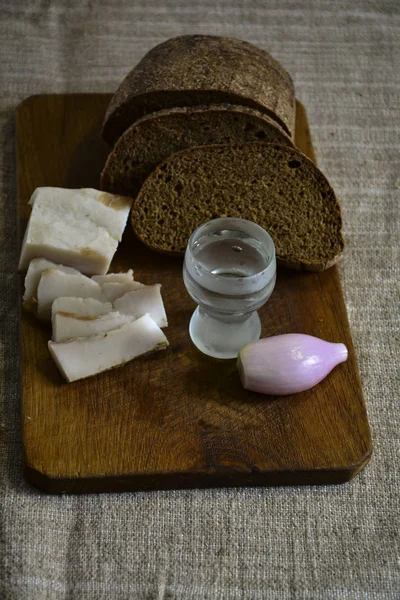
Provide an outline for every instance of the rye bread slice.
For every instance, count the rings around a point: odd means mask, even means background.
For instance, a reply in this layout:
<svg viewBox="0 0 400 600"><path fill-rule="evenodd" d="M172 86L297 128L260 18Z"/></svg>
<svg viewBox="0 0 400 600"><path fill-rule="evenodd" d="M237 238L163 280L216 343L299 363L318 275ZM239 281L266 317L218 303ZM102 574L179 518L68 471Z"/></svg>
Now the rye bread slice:
<svg viewBox="0 0 400 600"><path fill-rule="evenodd" d="M294 147L292 140L278 124L267 116L251 108L232 105L212 105L208 107L180 108L167 109L148 115L137 121L124 132L109 155L101 176L101 189L113 193L135 197L144 181L158 164L162 162L170 155L192 146L237 142L242 143L262 140L269 143L280 143Z"/></svg>
<svg viewBox="0 0 400 600"><path fill-rule="evenodd" d="M267 114L281 125L293 137L294 125L295 98L293 83L288 73L269 53L247 42L228 38L200 35L187 35L170 39L149 51L134 69L129 72L114 95L106 112L103 127L103 138L112 146L129 126L144 115L166 108L214 104L236 104L248 106Z"/></svg>
<svg viewBox="0 0 400 600"><path fill-rule="evenodd" d="M170 254L183 254L189 237L193 230L208 220L219 217L240 217L254 221L267 230L275 242L277 258L282 265L294 268L321 271L337 262L343 249L341 208L332 188L325 177L315 164L297 149L277 144L266 144L261 141L245 144L215 145L194 147L172 155L154 170L143 185L132 207L131 222L138 237L152 249Z"/></svg>

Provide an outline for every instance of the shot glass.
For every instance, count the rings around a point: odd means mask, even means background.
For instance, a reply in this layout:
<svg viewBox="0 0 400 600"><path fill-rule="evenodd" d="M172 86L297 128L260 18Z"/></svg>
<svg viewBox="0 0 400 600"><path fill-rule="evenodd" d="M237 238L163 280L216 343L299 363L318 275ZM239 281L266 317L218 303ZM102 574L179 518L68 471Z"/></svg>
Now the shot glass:
<svg viewBox="0 0 400 600"><path fill-rule="evenodd" d="M261 323L257 311L270 297L274 288L276 279L276 265L275 248L272 238L262 227L250 221L237 218L218 218L205 223L195 230L189 240L185 255L183 271L184 283L189 294L198 305L191 318L189 329L190 337L198 349L209 356L222 359L235 358L242 347L248 343L259 339L261 332Z"/></svg>

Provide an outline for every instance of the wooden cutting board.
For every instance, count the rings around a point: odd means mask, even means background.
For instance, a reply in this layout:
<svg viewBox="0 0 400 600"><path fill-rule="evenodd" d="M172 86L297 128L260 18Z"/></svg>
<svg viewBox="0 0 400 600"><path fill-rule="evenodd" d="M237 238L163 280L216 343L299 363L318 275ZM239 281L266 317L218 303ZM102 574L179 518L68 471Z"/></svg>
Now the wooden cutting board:
<svg viewBox="0 0 400 600"><path fill-rule="evenodd" d="M167 350L89 379L69 384L64 382L49 354L46 344L52 332L25 311L21 310L22 388L22 413L25 472L27 480L49 493L140 490L200 487L250 486L339 483L351 479L365 466L371 456L371 440L357 365L337 267L320 274L279 270L276 288L270 300L260 312L264 336L295 332L311 334L333 342L344 342L349 350L349 358L313 389L290 397L269 397L242 390L234 361L217 361L200 354L189 340L188 327L194 305L185 290L181 276L182 261L153 253L136 240L128 226L112 266L113 270L133 268L137 279L148 284L161 282L170 326L166 331L170 344ZM23 102L17 109L17 168L20 241L29 215L28 201L36 186L99 187L99 174L109 151L98 135L110 95L47 95L32 97ZM307 118L303 106L297 105L296 144L314 160Z"/></svg>

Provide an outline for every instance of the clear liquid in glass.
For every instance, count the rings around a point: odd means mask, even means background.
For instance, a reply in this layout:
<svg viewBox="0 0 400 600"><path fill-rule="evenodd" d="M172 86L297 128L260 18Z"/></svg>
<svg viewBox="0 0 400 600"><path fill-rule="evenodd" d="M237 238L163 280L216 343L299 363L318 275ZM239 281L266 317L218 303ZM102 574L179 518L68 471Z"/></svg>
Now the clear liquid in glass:
<svg viewBox="0 0 400 600"><path fill-rule="evenodd" d="M218 221L236 221L244 228L216 228L208 232L206 226L213 223L206 224L203 235L200 227L199 233L188 247L186 254L183 274L186 287L189 293L199 306L193 315L190 325L190 334L195 345L204 353L220 358L233 358L243 345L260 337L261 325L257 312L271 294L275 284L276 273L273 243L266 232L251 222L238 219L219 219ZM250 225L264 233L272 243L268 246L263 239L250 234L253 230L245 225Z"/></svg>

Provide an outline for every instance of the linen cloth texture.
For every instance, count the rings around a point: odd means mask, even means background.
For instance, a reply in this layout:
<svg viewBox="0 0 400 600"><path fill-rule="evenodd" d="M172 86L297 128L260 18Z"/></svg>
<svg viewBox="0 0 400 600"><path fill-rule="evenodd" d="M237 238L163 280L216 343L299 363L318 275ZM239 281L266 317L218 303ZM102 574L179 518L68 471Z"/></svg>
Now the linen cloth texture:
<svg viewBox="0 0 400 600"><path fill-rule="evenodd" d="M394 599L400 597L398 472L400 415L398 408L400 345L400 205L399 200L400 86L399 75L400 4L394 0L337 1L259 0L186 1L182 0L4 1L0 1L1 131L0 305L2 318L0 353L0 597L4 600L82 600L119 598L132 600L299 599ZM170 37L189 33L225 35L245 39L270 51L294 77L297 95L307 109L318 162L342 201L347 249L340 270L372 432L374 455L366 470L347 485L320 487L157 492L113 495L47 496L23 482L19 409L19 364L17 330L17 262L19 251L16 240L15 108L24 98L38 93L111 92L148 49Z"/></svg>

